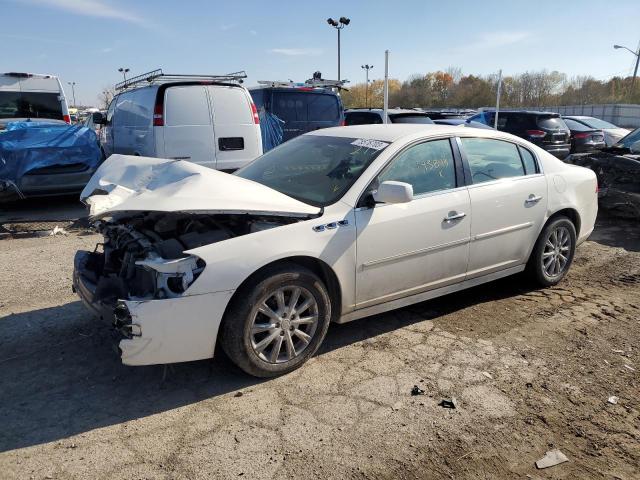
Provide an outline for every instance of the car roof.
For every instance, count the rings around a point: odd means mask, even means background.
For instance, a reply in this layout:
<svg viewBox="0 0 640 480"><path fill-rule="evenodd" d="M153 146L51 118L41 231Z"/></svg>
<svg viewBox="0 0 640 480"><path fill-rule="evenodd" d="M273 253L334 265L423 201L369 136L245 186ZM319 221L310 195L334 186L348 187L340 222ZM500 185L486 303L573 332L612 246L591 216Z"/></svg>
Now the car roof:
<svg viewBox="0 0 640 480"><path fill-rule="evenodd" d="M421 133L429 135L459 135L463 134L464 130L473 130L471 129L461 129L460 125L409 124L367 124L342 127L336 127L321 129L309 133L306 135L331 136L336 137L357 138L377 140L388 142L394 142L408 136L415 136L419 137ZM495 130L473 129L474 135L482 136L511 137Z"/></svg>
<svg viewBox="0 0 640 480"><path fill-rule="evenodd" d="M415 114L421 116L427 116L426 112L409 109L395 108L390 108L387 110L388 114ZM354 108L350 109L346 109L345 113L361 112L365 112L382 113L384 109L378 108Z"/></svg>
<svg viewBox="0 0 640 480"><path fill-rule="evenodd" d="M564 115L561 117L565 118L574 119L586 119L595 118L595 117L579 115Z"/></svg>
<svg viewBox="0 0 640 480"><path fill-rule="evenodd" d="M505 113L520 113L524 114L545 115L555 115L560 116L560 114L556 112L548 111L529 110L519 109L500 109L498 114ZM479 115L483 113L495 113L495 109L487 109L477 113Z"/></svg>

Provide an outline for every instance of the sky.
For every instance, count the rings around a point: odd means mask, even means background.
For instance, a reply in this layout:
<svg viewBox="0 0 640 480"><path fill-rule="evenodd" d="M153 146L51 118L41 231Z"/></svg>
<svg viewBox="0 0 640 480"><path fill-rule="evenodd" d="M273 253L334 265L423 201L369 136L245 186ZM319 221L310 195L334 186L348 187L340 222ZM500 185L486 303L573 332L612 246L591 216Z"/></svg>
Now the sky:
<svg viewBox="0 0 640 480"><path fill-rule="evenodd" d="M446 0L336 1L309 2L186 0L0 0L0 52L0 72L16 71L59 75L70 100L72 92L67 82L74 82L77 104L97 104L99 92L122 79L118 67L130 68L132 76L161 67L165 73L220 74L244 69L249 77L244 85L251 86L259 80L285 80L304 81L319 69L325 78L337 79L337 31L327 24L326 18L350 17L351 23L341 32L341 76L353 83L364 82L363 64L374 65L369 78L376 79L384 77L384 50L390 50L390 76L402 80L413 74L459 67L466 74L490 74L502 69L504 76L543 69L560 71L570 75L588 75L604 80L614 75L632 75L635 58L629 51L612 49L613 44L622 44L634 50L640 45L640 0L615 0L606 4L599 0L556 1Z"/></svg>

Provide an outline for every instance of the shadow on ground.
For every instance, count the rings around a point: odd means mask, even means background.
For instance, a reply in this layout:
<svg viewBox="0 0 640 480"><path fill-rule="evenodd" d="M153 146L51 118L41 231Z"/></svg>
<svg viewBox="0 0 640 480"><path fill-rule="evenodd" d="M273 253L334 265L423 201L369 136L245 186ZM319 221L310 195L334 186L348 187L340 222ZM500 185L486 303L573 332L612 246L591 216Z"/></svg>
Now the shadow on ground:
<svg viewBox="0 0 640 480"><path fill-rule="evenodd" d="M613 216L609 214L605 210L601 210L598 215L594 231L589 238L590 241L613 247L623 248L629 251L637 252L640 251L640 220L632 220Z"/></svg>
<svg viewBox="0 0 640 480"><path fill-rule="evenodd" d="M9 315L0 322L0 416L3 420L3 428L0 434L0 452L58 440L91 430L155 414L252 386L264 381L250 377L240 371L222 354L216 354L215 360L177 364L169 367L163 382L163 366L137 367L123 366L115 353L109 327L91 319L79 301L59 306ZM427 321L469 306L525 293L529 289L524 281L504 280L463 292L422 303L400 310L341 325L333 324L318 355L422 321Z"/></svg>

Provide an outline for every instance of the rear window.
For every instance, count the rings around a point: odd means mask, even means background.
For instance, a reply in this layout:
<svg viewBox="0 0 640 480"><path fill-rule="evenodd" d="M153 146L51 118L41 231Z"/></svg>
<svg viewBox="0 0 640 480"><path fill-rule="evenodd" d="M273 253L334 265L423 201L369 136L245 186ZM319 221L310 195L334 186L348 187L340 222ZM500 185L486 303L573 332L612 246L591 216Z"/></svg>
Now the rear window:
<svg viewBox="0 0 640 480"><path fill-rule="evenodd" d="M425 115L409 114L394 114L389 116L392 123L405 124L435 124L429 117Z"/></svg>
<svg viewBox="0 0 640 480"><path fill-rule="evenodd" d="M564 121L570 130L575 131L587 131L591 130L591 128L581 123L571 119L565 118Z"/></svg>
<svg viewBox="0 0 640 480"><path fill-rule="evenodd" d="M41 118L63 120L62 106L58 93L38 92L5 92L0 92L0 118Z"/></svg>
<svg viewBox="0 0 640 480"><path fill-rule="evenodd" d="M568 128L563 119L559 117L554 117L546 116L548 117L540 116L537 120L537 124L539 128L554 130L567 130Z"/></svg>
<svg viewBox="0 0 640 480"><path fill-rule="evenodd" d="M590 117L586 118L580 120L585 123L589 126L596 129L615 129L620 128L615 125L605 121L597 118Z"/></svg>
<svg viewBox="0 0 640 480"><path fill-rule="evenodd" d="M372 112L345 112L345 126L355 125L376 124L382 124L382 117L378 113Z"/></svg>
<svg viewBox="0 0 640 480"><path fill-rule="evenodd" d="M286 122L291 121L338 121L340 118L340 108L337 98L333 95L308 93L304 92L274 92L272 109L275 114Z"/></svg>

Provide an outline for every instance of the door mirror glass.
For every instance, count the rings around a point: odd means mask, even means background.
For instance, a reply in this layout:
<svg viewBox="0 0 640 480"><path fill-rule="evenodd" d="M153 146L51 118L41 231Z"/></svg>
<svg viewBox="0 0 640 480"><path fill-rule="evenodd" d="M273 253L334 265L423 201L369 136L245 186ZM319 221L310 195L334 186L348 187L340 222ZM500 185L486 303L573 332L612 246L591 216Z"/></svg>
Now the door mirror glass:
<svg viewBox="0 0 640 480"><path fill-rule="evenodd" d="M384 181L379 186L377 191L373 193L374 201L381 203L388 203L392 204L403 203L407 203L413 201L413 187L408 183L396 181Z"/></svg>

